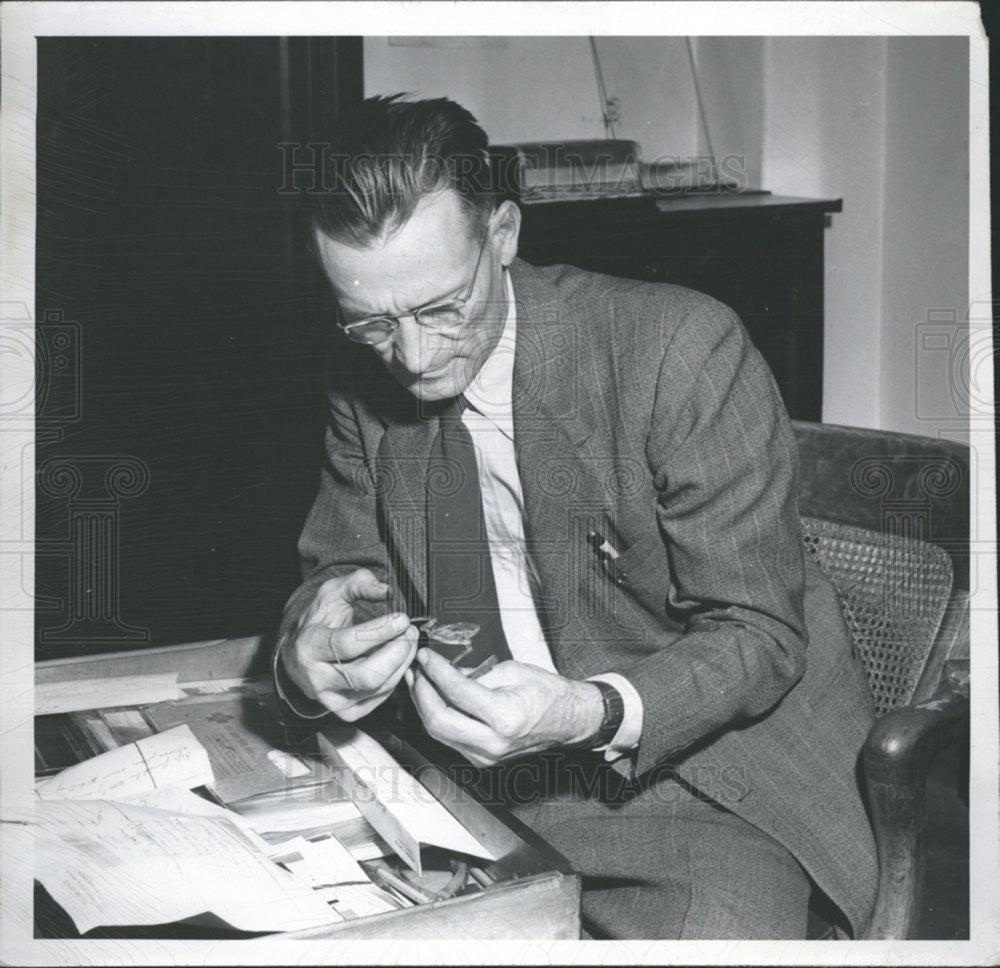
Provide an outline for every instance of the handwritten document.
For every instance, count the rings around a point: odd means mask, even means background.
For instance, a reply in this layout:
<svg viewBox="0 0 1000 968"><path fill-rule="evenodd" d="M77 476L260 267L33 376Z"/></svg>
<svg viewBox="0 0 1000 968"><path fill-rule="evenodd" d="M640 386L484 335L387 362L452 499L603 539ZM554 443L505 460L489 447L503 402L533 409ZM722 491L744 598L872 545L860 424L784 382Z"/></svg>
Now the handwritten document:
<svg viewBox="0 0 1000 968"><path fill-rule="evenodd" d="M335 922L341 919L306 878L299 878L270 860L227 819L209 816L183 816L142 806L98 800L83 801L51 800L36 804L35 876L71 917L81 933L102 925L139 925L171 922L211 912L237 929L252 931L287 931Z"/></svg>
<svg viewBox="0 0 1000 968"><path fill-rule="evenodd" d="M110 707L132 706L184 698L184 693L178 684L177 672L124 677L109 677L97 679L77 679L61 682L35 683L35 715L53 714Z"/></svg>
<svg viewBox="0 0 1000 968"><path fill-rule="evenodd" d="M157 790L176 788L189 790L194 787L213 783L213 775L207 752L187 726L179 726L165 732L153 735L99 755L68 768L53 777L37 780L35 787L37 797L44 800L57 799L103 799L126 800Z"/></svg>
<svg viewBox="0 0 1000 968"><path fill-rule="evenodd" d="M368 822L413 870L421 874L420 845L426 844L496 860L496 856L476 839L445 807L374 739L356 728L331 728L319 733L320 747L331 763L341 768L341 781Z"/></svg>

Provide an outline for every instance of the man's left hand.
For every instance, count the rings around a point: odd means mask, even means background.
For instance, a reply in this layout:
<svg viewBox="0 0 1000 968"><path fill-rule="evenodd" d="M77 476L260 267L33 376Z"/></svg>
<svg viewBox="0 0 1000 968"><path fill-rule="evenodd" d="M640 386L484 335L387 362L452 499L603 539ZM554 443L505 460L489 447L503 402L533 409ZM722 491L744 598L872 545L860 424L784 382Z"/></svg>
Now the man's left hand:
<svg viewBox="0 0 1000 968"><path fill-rule="evenodd" d="M424 648L417 653L417 664L405 673L414 703L430 736L463 754L473 764L481 767L546 749L580 743L597 733L604 714L600 690L593 683L567 679L526 663L509 660L501 663L477 680L468 677L432 650Z"/></svg>

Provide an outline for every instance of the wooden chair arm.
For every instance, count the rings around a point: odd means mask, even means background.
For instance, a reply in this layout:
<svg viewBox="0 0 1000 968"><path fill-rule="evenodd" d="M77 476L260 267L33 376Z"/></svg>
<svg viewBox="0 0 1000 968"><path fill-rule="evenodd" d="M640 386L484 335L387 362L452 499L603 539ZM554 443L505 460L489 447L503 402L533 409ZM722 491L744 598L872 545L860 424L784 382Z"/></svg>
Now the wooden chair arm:
<svg viewBox="0 0 1000 968"><path fill-rule="evenodd" d="M932 698L916 705L897 708L879 719L870 732L863 751L863 765L878 853L879 879L876 906L865 936L871 939L906 939L913 931L921 902L924 871L926 812L926 783L929 766L935 754L967 729L969 710L969 660L952 660L946 663L941 684Z"/></svg>

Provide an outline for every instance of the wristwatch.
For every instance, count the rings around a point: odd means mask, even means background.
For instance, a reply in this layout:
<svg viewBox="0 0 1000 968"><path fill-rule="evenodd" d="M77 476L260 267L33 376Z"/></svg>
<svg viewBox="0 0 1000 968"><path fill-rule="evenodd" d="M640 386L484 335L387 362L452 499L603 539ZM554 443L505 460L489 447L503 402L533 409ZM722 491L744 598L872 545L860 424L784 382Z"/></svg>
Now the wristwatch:
<svg viewBox="0 0 1000 968"><path fill-rule="evenodd" d="M609 745L617 733L623 722L625 713L624 701L620 692L613 686L606 682L599 680L590 680L600 689L604 706L604 715L597 733L584 744L591 749L598 749Z"/></svg>

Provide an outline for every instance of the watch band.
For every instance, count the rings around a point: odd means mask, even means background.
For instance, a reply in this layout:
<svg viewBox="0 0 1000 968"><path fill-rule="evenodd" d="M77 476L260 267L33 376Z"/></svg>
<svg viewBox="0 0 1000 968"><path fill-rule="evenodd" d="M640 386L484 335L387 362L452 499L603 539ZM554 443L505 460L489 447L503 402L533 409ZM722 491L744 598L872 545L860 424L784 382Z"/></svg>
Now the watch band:
<svg viewBox="0 0 1000 968"><path fill-rule="evenodd" d="M600 726L597 732L586 744L590 749L597 749L609 745L622 725L625 713L624 699L618 689L606 682L599 680L590 680L600 689L604 707L604 715Z"/></svg>

